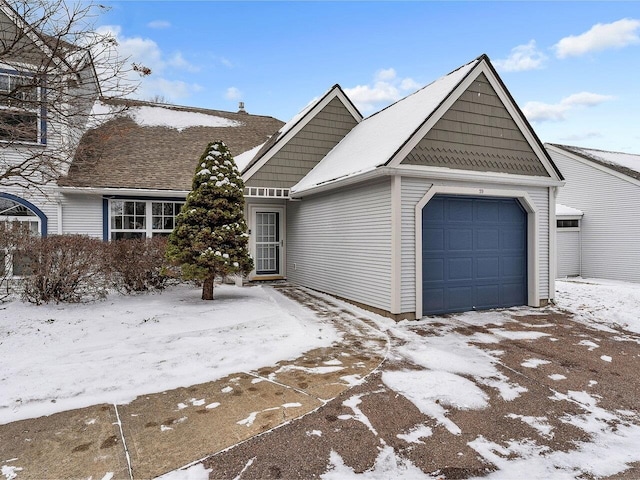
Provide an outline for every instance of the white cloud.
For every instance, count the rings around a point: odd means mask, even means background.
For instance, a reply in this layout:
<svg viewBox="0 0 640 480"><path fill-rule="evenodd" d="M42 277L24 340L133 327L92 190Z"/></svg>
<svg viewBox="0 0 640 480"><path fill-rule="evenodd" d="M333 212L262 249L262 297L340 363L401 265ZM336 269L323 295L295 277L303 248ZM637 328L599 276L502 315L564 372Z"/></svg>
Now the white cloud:
<svg viewBox="0 0 640 480"><path fill-rule="evenodd" d="M241 91L238 88L234 87L230 87L226 90L225 97L226 99L231 100L239 100L241 99L243 95Z"/></svg>
<svg viewBox="0 0 640 480"><path fill-rule="evenodd" d="M565 142L578 142L591 139L598 138L602 138L603 136L602 132L592 131L581 133L576 134L572 134L561 137L561 140Z"/></svg>
<svg viewBox="0 0 640 480"><path fill-rule="evenodd" d="M526 44L517 46L512 49L509 56L504 59L497 60L493 62L497 69L501 71L510 72L524 71L538 69L542 68L547 58L542 52L537 49L535 40L532 40Z"/></svg>
<svg viewBox="0 0 640 480"><path fill-rule="evenodd" d="M134 95L139 98L151 98L157 96L165 97L169 102L187 98L192 93L203 89L199 85L171 79L171 75L176 73L180 74L186 71L191 72L196 72L200 69L186 60L180 51L169 55L165 54L154 40L138 36L128 37L122 33L122 27L115 25L107 25L97 28L98 35L110 34L117 42L117 54L120 59L127 59L128 66L134 63L150 68L152 73L147 77L141 78L136 72L129 72L128 81L133 84L140 84Z"/></svg>
<svg viewBox="0 0 640 480"><path fill-rule="evenodd" d="M354 103L361 112L365 113L374 111L400 99L404 96L416 90L422 86L410 78L398 78L396 71L392 68L378 70L375 74L372 84L360 85L350 88L343 89L347 95Z"/></svg>
<svg viewBox="0 0 640 480"><path fill-rule="evenodd" d="M523 112L529 121L537 122L550 121L560 121L565 119L565 115L571 110L577 107L592 107L613 99L614 97L606 95L597 94L589 92L580 92L566 97L556 104L548 104L540 102L527 102L523 108Z"/></svg>
<svg viewBox="0 0 640 480"><path fill-rule="evenodd" d="M155 20L148 23L147 26L150 28L158 29L162 29L171 27L171 23L167 21L163 20Z"/></svg>
<svg viewBox="0 0 640 480"><path fill-rule="evenodd" d="M640 28L640 20L626 18L607 24L596 24L588 31L582 34L575 36L569 36L562 39L553 47L557 57L561 59L572 56L579 56L591 52L599 51L611 48L622 48L631 45L640 43L640 38L637 33Z"/></svg>

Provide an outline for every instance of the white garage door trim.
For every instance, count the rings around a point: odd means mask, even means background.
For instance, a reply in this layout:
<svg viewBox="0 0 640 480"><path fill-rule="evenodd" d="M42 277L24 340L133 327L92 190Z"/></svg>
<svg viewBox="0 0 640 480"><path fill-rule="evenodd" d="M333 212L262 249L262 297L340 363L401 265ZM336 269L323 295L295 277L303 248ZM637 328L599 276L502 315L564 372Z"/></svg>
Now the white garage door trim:
<svg viewBox="0 0 640 480"><path fill-rule="evenodd" d="M528 306L539 307L539 284L538 211L533 201L526 191L514 190L490 189L433 185L417 204L415 208L415 252L416 274L415 280L416 290L416 317L421 319L423 310L422 283L422 211L424 207L434 196L439 194L448 195L462 195L478 197L505 197L518 199L527 213L527 262Z"/></svg>

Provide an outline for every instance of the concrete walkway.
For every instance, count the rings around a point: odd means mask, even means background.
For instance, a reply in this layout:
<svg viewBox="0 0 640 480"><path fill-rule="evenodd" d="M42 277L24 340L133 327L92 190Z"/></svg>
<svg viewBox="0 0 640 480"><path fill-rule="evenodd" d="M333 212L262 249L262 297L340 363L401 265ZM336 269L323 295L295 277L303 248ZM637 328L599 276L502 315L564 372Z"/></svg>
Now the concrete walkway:
<svg viewBox="0 0 640 480"><path fill-rule="evenodd" d="M309 351L302 357L253 371L238 373L216 381L143 396L126 405L103 404L44 417L0 425L0 460L17 479L58 479L79 478L108 479L144 479L153 478L230 447L317 409L368 375L383 362L389 347L388 338L365 318L361 318L324 297L292 286L276 286L280 292L312 309L322 320L332 324L342 335L341 341L329 347Z"/></svg>

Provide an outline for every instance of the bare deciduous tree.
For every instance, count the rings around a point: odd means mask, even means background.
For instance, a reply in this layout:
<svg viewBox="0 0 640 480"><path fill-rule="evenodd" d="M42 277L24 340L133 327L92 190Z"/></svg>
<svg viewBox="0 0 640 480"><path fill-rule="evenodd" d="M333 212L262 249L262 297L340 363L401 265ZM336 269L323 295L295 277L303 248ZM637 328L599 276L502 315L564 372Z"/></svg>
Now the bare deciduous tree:
<svg viewBox="0 0 640 480"><path fill-rule="evenodd" d="M64 0L0 0L0 186L22 186L28 188L40 188L66 172L72 159L80 138L90 122L100 122L100 112L92 111L96 100L101 96L115 97L128 95L136 89L138 83L130 81L132 72L144 77L152 72L141 64L132 64L117 55L117 42L110 33L97 33L94 23L104 7L94 3L68 3Z"/></svg>

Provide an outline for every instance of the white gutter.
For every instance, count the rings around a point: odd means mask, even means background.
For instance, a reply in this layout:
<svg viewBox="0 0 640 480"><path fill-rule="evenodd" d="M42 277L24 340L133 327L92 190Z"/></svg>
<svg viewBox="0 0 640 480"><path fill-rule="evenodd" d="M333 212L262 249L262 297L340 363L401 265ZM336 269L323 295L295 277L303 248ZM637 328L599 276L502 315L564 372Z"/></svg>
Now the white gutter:
<svg viewBox="0 0 640 480"><path fill-rule="evenodd" d="M483 172L464 170L457 170L440 167L419 167L402 165L395 167L380 167L357 174L344 177L298 191L290 191L290 196L294 199L344 186L350 185L378 177L399 175L409 177L424 178L430 180L450 181L485 182L497 184L542 187L557 187L565 185L565 181L557 180L547 177L541 177L490 172Z"/></svg>
<svg viewBox="0 0 640 480"><path fill-rule="evenodd" d="M186 197L190 191L182 190L169 190L147 189L119 188L106 188L82 187L58 186L57 189L60 193L67 194L88 194L108 196L123 196L142 197L146 196L151 197Z"/></svg>

